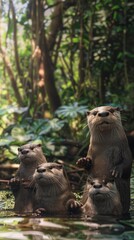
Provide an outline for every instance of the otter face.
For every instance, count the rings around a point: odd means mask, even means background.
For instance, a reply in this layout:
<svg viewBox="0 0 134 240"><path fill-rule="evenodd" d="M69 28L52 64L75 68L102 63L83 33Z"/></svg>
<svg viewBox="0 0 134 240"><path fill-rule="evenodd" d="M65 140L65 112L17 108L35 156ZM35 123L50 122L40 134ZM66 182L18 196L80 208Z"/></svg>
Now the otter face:
<svg viewBox="0 0 134 240"><path fill-rule="evenodd" d="M42 151L41 148L41 144L27 144L25 145L24 145L18 148L18 155L19 159L22 163L27 164L31 163L36 162L39 157L38 154L39 156Z"/></svg>
<svg viewBox="0 0 134 240"><path fill-rule="evenodd" d="M89 197L94 201L100 201L98 200L102 201L107 200L113 198L113 195L118 194L118 193L115 183L113 179L106 180L94 179L90 179L89 177L87 184L87 189ZM98 203L99 205L99 202Z"/></svg>
<svg viewBox="0 0 134 240"><path fill-rule="evenodd" d="M101 131L108 130L108 129L112 129L112 127L115 127L122 124L121 123L120 109L118 108L113 107L109 106L102 106L100 107L94 108L94 109L88 112L87 113L87 120L89 128L92 132L93 129L97 129Z"/></svg>
<svg viewBox="0 0 134 240"><path fill-rule="evenodd" d="M62 165L55 163L45 163L43 164L42 164L37 168L33 177L35 181L38 185L43 185L43 186L47 185L45 186L51 185L51 186L55 184L60 185L61 185L65 178L63 169Z"/></svg>

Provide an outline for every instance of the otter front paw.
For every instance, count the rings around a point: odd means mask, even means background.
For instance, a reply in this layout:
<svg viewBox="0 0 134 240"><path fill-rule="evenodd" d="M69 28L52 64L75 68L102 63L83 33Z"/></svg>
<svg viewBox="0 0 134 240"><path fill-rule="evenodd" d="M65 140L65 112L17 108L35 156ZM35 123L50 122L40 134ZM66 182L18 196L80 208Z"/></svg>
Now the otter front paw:
<svg viewBox="0 0 134 240"><path fill-rule="evenodd" d="M69 212L77 213L81 211L82 204L79 202L73 199L72 199L68 200L68 201L66 205L67 208Z"/></svg>
<svg viewBox="0 0 134 240"><path fill-rule="evenodd" d="M10 185L12 190L18 190L20 186L20 180L21 179L17 178L13 177L15 178L10 179L9 184Z"/></svg>
<svg viewBox="0 0 134 240"><path fill-rule="evenodd" d="M122 164L115 166L111 171L112 176L116 178L119 177L117 178L121 178L123 174L123 168Z"/></svg>
<svg viewBox="0 0 134 240"><path fill-rule="evenodd" d="M82 157L84 158L80 158L76 163L78 167L83 168L86 170L90 170L90 169L92 165L92 160L88 157Z"/></svg>
<svg viewBox="0 0 134 240"><path fill-rule="evenodd" d="M43 208L40 208L36 209L34 213L31 215L36 217L37 216L44 216L46 212L47 211Z"/></svg>

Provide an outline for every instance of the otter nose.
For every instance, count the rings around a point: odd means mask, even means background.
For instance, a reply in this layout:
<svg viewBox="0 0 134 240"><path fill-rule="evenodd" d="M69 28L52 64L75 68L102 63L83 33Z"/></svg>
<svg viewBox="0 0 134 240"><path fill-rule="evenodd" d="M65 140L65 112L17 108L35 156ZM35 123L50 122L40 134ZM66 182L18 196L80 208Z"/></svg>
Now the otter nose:
<svg viewBox="0 0 134 240"><path fill-rule="evenodd" d="M29 153L29 149L22 149L21 153L24 154L25 154Z"/></svg>
<svg viewBox="0 0 134 240"><path fill-rule="evenodd" d="M100 117L105 117L109 115L109 112L107 111L103 112L99 112L98 115Z"/></svg>
<svg viewBox="0 0 134 240"><path fill-rule="evenodd" d="M46 169L42 167L38 168L37 167L37 172L40 173L42 173L46 171Z"/></svg>
<svg viewBox="0 0 134 240"><path fill-rule="evenodd" d="M92 186L96 189L99 189L103 186L101 185L103 184L97 183Z"/></svg>

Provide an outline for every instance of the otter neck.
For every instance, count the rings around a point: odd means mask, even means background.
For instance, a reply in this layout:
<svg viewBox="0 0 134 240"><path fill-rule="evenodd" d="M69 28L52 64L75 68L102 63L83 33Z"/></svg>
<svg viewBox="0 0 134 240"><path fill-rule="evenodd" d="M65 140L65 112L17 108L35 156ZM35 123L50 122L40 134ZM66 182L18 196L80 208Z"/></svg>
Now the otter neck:
<svg viewBox="0 0 134 240"><path fill-rule="evenodd" d="M37 189L36 187L37 191L36 194L41 197L42 196L49 197L53 196L51 197L59 196L65 193L66 192L68 192L68 183L66 181L62 180L60 180L62 181L57 183L57 182L54 183L53 181L53 184L49 184L43 185L45 184L38 184Z"/></svg>
<svg viewBox="0 0 134 240"><path fill-rule="evenodd" d="M29 164L25 164L21 162L20 167L20 178L22 174L23 178L28 178L33 177L31 176L35 173L34 172L38 165L36 162L34 164L33 162Z"/></svg>
<svg viewBox="0 0 134 240"><path fill-rule="evenodd" d="M126 143L126 136L124 131L121 126L119 128L119 126L117 127L103 131L98 130L100 129L95 130L97 129L91 131L91 135L90 142L92 144L97 144L101 145L102 144L109 145L114 143L117 144L121 141L121 142L125 141Z"/></svg>
<svg viewBox="0 0 134 240"><path fill-rule="evenodd" d="M98 202L98 199L93 198L92 201L95 209L98 214L106 214L104 213L110 214L108 213L112 214L112 210L114 209L115 205L114 200L109 198L104 199L101 201L99 200Z"/></svg>

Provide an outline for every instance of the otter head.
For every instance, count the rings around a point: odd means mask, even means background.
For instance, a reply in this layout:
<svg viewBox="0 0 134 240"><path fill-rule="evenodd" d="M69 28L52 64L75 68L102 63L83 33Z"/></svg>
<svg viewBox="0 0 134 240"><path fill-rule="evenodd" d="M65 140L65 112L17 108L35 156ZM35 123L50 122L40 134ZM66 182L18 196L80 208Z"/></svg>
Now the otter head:
<svg viewBox="0 0 134 240"><path fill-rule="evenodd" d="M118 197L118 191L115 184L114 179L104 179L104 180L96 178L88 178L87 185L87 189L89 198L90 198L99 205L102 202L112 200L112 198L115 198L116 194Z"/></svg>
<svg viewBox="0 0 134 240"><path fill-rule="evenodd" d="M35 172L33 177L35 182L37 186L40 186L44 188L45 189L49 188L50 189L57 188L61 189L67 186L68 184L67 176L66 176L63 168L61 164L55 163L44 163L37 167L36 171Z"/></svg>
<svg viewBox="0 0 134 240"><path fill-rule="evenodd" d="M103 131L112 130L110 129L115 128L122 125L121 122L120 109L117 107L106 106L103 106L95 108L92 110L87 112L87 120L89 128L92 134L93 131Z"/></svg>
<svg viewBox="0 0 134 240"><path fill-rule="evenodd" d="M87 193L85 206L83 206L83 209L85 213L89 211L90 214L111 215L120 215L122 212L122 207L120 199L120 196L115 183L114 179L106 179L104 176L104 180L101 178L95 178L91 176L88 178L85 190L85 193L86 195Z"/></svg>
<svg viewBox="0 0 134 240"><path fill-rule="evenodd" d="M37 163L37 165L38 165L42 163L47 161L46 160L45 156L44 156L42 151L41 144L27 144L25 145L24 145L18 148L18 157L20 161L21 162L26 165L28 164L32 164Z"/></svg>

